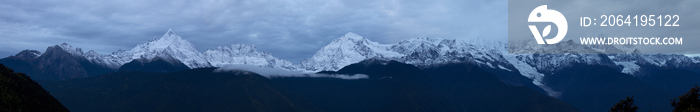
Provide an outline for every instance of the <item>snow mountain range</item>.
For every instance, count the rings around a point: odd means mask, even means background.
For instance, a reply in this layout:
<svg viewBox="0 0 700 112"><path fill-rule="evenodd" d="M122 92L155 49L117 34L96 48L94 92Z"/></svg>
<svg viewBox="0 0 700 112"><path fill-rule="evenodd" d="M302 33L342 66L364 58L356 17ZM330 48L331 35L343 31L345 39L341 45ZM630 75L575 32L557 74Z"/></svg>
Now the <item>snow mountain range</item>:
<svg viewBox="0 0 700 112"><path fill-rule="evenodd" d="M641 66L673 67L700 72L700 57L690 57L682 55L643 54L639 51L628 46L618 47L591 46L579 45L569 41L543 47L534 47L514 42L509 47L507 42L478 39L464 40L422 37L404 40L394 44L381 44L350 32L334 40L311 57L297 64L275 57L269 53L261 52L251 45L237 44L210 49L203 52L198 51L194 45L176 34L170 29L160 38L155 38L145 43L139 45L128 51L122 50L109 54L99 54L91 50L85 53L79 48L75 48L66 43L57 46L74 56L87 59L91 63L116 70L125 64L135 60L152 60L156 58L177 60L190 68L219 67L230 65L241 64L295 71L305 72L336 71L348 65L368 59L394 60L424 68L441 64L456 63L471 63L493 71L513 72L529 79L536 85L542 85L542 79L547 74L574 64L602 65L616 69L623 73L634 75L639 71ZM509 54L508 49L527 52L564 51L574 48L585 54ZM37 57L43 54L35 50L34 52L22 52L16 56ZM613 55L597 54L602 52L623 52L629 54L617 54Z"/></svg>
<svg viewBox="0 0 700 112"><path fill-rule="evenodd" d="M659 106L661 102L668 101L672 94L680 94L687 92L687 88L697 83L700 76L700 57L691 57L679 54L646 54L632 46L599 46L578 44L570 40L551 45L532 45L533 41L494 41L479 39L465 40L421 37L409 39L390 44L381 44L351 32L334 40L301 63L295 63L277 58L271 54L257 50L254 45L236 44L221 46L201 52L190 42L175 34L172 30L168 30L162 37L152 39L129 50L121 50L108 54L99 54L91 50L87 52L65 43L48 47L45 53L34 50L25 50L13 56L0 59L0 63L19 72L27 73L32 79L49 80L61 80L91 77L100 77L104 74L120 71L157 72L176 72L195 68L222 67L229 65L240 65L261 67L291 71L295 73L316 73L320 74L345 73L349 71L362 71L375 74L368 74L368 79L376 79L380 81L394 80L386 84L405 86L409 88L419 88L427 85L416 83L394 84L404 76L417 76L409 79L421 79L440 78L436 82L451 84L457 82L467 82L471 85L484 88L475 91L490 91L494 85L503 85L499 83L486 83L478 77L493 80L485 82L502 82L511 89L529 87L525 90L534 93L539 92L541 96L547 95L571 104L585 111L603 111L620 98L635 94L640 101L640 107L651 110L668 110L671 106ZM460 77L467 79L458 81L452 79ZM309 80L301 80L295 83L305 83ZM462 71L457 74L450 71ZM117 72L128 74L133 72ZM381 73L393 73L389 75Z"/></svg>

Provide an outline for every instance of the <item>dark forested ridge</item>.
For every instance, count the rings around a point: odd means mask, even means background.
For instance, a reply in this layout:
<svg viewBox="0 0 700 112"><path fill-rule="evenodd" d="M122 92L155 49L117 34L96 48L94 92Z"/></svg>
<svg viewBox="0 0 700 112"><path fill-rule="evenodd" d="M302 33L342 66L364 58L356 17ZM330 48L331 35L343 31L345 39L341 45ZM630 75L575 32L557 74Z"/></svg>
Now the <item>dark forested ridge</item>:
<svg viewBox="0 0 700 112"><path fill-rule="evenodd" d="M674 94L670 94L639 79L627 74L621 73L611 68L597 65L578 64L556 71L552 74L545 77L544 82L556 91L562 92L562 95L558 98L575 106L583 111L598 112L608 111L611 105L615 104L622 98L629 96L634 96L635 102L639 107L639 111L667 111L672 109L670 100L674 97Z"/></svg>
<svg viewBox="0 0 700 112"><path fill-rule="evenodd" d="M216 73L211 72L216 68L201 68L169 73L127 72L122 72L112 73L90 78L59 81L46 81L41 83L54 95L66 105L71 111L82 112L93 112L152 111L185 112L200 111L204 112L219 111L319 111L315 106L311 104L303 98L291 93L277 85L271 83L269 79L250 72Z"/></svg>
<svg viewBox="0 0 700 112"><path fill-rule="evenodd" d="M67 112L68 110L56 99L52 96L45 90L39 84L23 73L15 73L13 70L6 67L2 64L0 64L0 111L5 112Z"/></svg>
<svg viewBox="0 0 700 112"><path fill-rule="evenodd" d="M333 79L320 79L286 78L273 81L280 82L305 96L312 97L314 102L325 105L325 110L336 111L452 111L492 111L503 112L516 111L520 112L525 111L568 111L578 111L575 107L567 103L542 94L526 86L515 87L504 84L495 75L485 72L476 65L465 63L446 64L421 70L411 65L395 61L365 60L365 61L347 66L334 73L343 74L367 74L371 79L352 81ZM318 90L327 90L322 92L313 92ZM326 71L327 75L335 72Z"/></svg>
<svg viewBox="0 0 700 112"><path fill-rule="evenodd" d="M563 93L555 99L525 85L515 86L504 83L498 76L484 70L476 65L465 63L456 63L437 65L420 69L412 65L394 61L387 61L370 59L344 67L338 71L325 71L320 74L364 74L370 78L349 80L333 78L289 77L281 77L269 79L252 72L243 71L223 72L212 72L217 68L200 68L167 73L139 72L124 71L92 77L59 81L55 80L40 81L40 83L68 108L72 111L84 112L101 111L354 111L530 111L606 111L623 97L634 96L634 104L639 106L638 111L664 111L672 109L671 100L680 93L673 91L684 87L696 79L681 79L695 74L691 72L661 68L655 69L649 74L639 77L621 73L614 69L605 66L578 64L548 74L543 80L552 90ZM157 63L168 63L164 61Z"/></svg>
<svg viewBox="0 0 700 112"><path fill-rule="evenodd" d="M58 81L45 81L41 83L71 110L80 112L97 111L549 111L578 111L575 107L557 99L542 94L527 87L515 87L505 85L495 76L486 72L471 64L451 64L425 70L433 73L428 74L414 66L394 61L367 61L345 67L337 72L325 72L330 74L334 73L351 74L367 74L369 79L348 80L332 78L312 78L304 77L267 79L255 73L243 71L219 73L212 72L215 68L194 69L169 73L123 72L111 73L96 77Z"/></svg>

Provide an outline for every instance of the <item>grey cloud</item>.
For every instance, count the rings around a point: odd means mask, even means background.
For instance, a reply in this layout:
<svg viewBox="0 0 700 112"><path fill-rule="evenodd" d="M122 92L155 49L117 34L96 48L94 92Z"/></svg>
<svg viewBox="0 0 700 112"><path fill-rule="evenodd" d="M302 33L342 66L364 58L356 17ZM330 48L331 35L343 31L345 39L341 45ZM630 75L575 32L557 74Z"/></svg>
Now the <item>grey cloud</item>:
<svg viewBox="0 0 700 112"><path fill-rule="evenodd" d="M4 58L15 54L17 53L6 52L0 51L0 58Z"/></svg>
<svg viewBox="0 0 700 112"><path fill-rule="evenodd" d="M380 43L394 43L405 39L423 36L450 38L481 38L505 41L507 32L507 0L446 0L442 1L354 0L295 0L291 1L259 0L203 0L199 1L177 0L157 0L153 1L133 0L93 1L74 0L60 1L45 0L33 1L20 1L10 0L0 2L0 35L0 39L8 41L0 42L0 52L18 52L24 49L44 50L48 46L66 42L74 46L104 54L110 53L120 49L129 49L154 37L159 37L171 27L176 33L195 44L200 51L219 46L227 46L231 44L253 44L261 51L272 53L277 57L295 62L311 57L320 48L348 32L353 32Z"/></svg>

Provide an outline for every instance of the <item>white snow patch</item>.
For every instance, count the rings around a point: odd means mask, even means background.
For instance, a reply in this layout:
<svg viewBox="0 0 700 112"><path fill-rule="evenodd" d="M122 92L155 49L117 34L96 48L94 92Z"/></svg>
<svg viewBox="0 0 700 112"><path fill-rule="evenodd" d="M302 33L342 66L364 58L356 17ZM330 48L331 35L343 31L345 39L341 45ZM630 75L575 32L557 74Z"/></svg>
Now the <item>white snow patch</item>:
<svg viewBox="0 0 700 112"><path fill-rule="evenodd" d="M517 55L510 54L506 54L504 53L503 57L510 63L518 70L520 71L521 75L522 75L533 80L532 83L537 86L544 90L551 97L558 98L561 94L561 92L556 91L552 89L546 85L542 83L544 76L544 74L537 72L537 69L526 63L517 59L516 57ZM499 67L501 67L500 64Z"/></svg>
<svg viewBox="0 0 700 112"><path fill-rule="evenodd" d="M700 63L700 54L683 54L687 57L690 58L693 63Z"/></svg>
<svg viewBox="0 0 700 112"><path fill-rule="evenodd" d="M370 78L366 75L362 74L344 75L346 74L330 74L332 75L326 74L304 73L300 72L290 71L280 69L261 67L250 65L228 65L220 67L214 70L214 72L225 72L242 70L243 71L248 71L256 73L260 75L269 79L271 78L288 77L313 77L332 78L336 78L350 80L361 79L365 79Z"/></svg>
<svg viewBox="0 0 700 112"><path fill-rule="evenodd" d="M517 55L508 54L504 54L503 57L517 69L518 69L521 74L522 75L530 79L532 79L537 82L541 82L543 77L544 77L544 74L537 72L537 69L524 62L517 59L516 56Z"/></svg>
<svg viewBox="0 0 700 112"><path fill-rule="evenodd" d="M552 89L546 85L542 84L538 82L536 83L535 84L535 85L541 88L546 92L547 92L550 97L558 98L561 94L561 92L556 91ZM534 84L534 81L533 82Z"/></svg>
<svg viewBox="0 0 700 112"><path fill-rule="evenodd" d="M511 71L513 70L511 70L506 68L500 65L498 65L499 68L504 70Z"/></svg>
<svg viewBox="0 0 700 112"><path fill-rule="evenodd" d="M638 70L639 72L640 65L639 67L636 63L635 65L636 61L631 61L633 62L613 62L617 65L622 65L624 67L622 71L622 73L627 73L625 74L634 75Z"/></svg>
<svg viewBox="0 0 700 112"><path fill-rule="evenodd" d="M485 64L491 68L495 68L496 67L492 66L492 64L488 63ZM500 65L499 64L499 66L500 66Z"/></svg>
<svg viewBox="0 0 700 112"><path fill-rule="evenodd" d="M484 64L484 62L477 60L475 60L475 62L480 64Z"/></svg>

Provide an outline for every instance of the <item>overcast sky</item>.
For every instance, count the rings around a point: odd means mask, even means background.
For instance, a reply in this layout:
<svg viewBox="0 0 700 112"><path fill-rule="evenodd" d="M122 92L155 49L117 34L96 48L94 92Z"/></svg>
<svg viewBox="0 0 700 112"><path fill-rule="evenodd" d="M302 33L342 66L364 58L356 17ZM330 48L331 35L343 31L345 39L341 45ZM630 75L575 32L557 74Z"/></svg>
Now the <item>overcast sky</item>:
<svg viewBox="0 0 700 112"><path fill-rule="evenodd" d="M451 0L444 1L428 0L424 1L410 0L264 0L223 0L219 1L203 0L182 1L178 0L116 0L112 1L78 0L31 0L1 0L0 5L0 52L1 57L13 55L24 49L30 49L43 51L49 46L66 42L85 51L94 50L102 54L108 54L119 49L128 50L155 37L160 37L170 28L185 39L193 43L201 52L221 46L229 46L233 44L253 44L261 51L271 53L277 57L297 63L312 56L319 49L348 32L353 32L377 42L385 44L395 43L401 40L423 36L455 39L476 38L499 40L507 40L507 0Z"/></svg>

